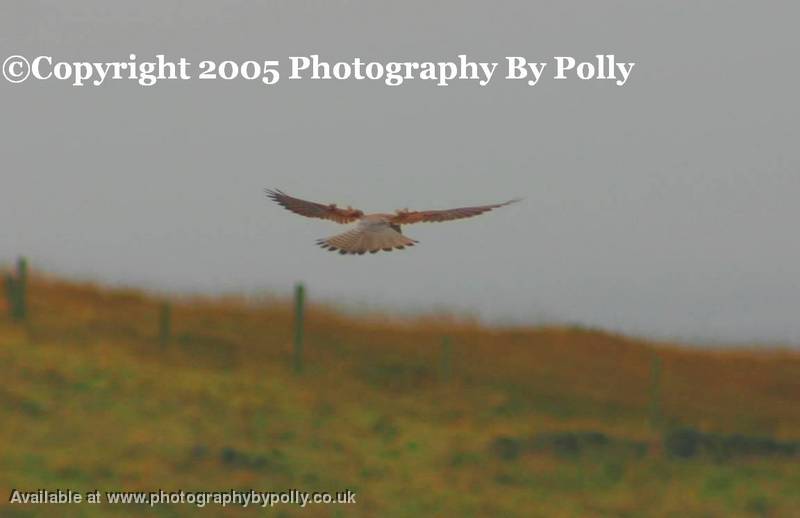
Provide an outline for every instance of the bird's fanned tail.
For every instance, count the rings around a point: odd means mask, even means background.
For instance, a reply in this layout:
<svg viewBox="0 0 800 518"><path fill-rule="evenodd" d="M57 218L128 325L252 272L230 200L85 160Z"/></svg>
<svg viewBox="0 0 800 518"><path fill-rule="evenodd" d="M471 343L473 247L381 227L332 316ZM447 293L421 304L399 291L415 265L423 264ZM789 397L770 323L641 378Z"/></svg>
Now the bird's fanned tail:
<svg viewBox="0 0 800 518"><path fill-rule="evenodd" d="M362 255L368 252L373 254L382 251L390 251L412 246L418 242L405 236L386 226L376 230L356 228L328 238L316 240L319 246L330 251L337 251L341 254L357 254Z"/></svg>

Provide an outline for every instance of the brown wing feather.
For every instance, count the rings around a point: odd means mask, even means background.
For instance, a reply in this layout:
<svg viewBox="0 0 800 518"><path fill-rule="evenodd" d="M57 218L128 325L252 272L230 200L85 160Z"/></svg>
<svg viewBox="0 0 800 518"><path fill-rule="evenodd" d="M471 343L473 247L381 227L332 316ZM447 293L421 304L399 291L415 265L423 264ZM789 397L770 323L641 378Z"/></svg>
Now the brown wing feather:
<svg viewBox="0 0 800 518"><path fill-rule="evenodd" d="M358 219L363 216L363 212L359 210L350 208L345 209L339 208L334 204L326 205L304 200L290 196L279 190L274 190L266 189L265 192L267 196L288 210L297 214L313 218L327 219L340 223L349 223Z"/></svg>
<svg viewBox="0 0 800 518"><path fill-rule="evenodd" d="M503 203L488 205L440 210L416 211L398 211L392 218L392 222L399 225L404 225L423 222L439 222L467 218L479 215L497 208L502 207L520 201L519 199L514 199Z"/></svg>

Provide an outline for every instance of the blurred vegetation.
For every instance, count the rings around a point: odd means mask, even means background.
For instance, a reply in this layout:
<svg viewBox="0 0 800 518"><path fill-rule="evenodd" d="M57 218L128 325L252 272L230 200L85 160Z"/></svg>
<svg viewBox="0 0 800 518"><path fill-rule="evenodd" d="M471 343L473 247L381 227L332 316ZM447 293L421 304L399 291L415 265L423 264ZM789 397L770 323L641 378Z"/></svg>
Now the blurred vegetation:
<svg viewBox="0 0 800 518"><path fill-rule="evenodd" d="M377 316L354 319L310 303L306 307L302 374L293 370L294 327L291 300L173 298L166 317L163 299L127 289L109 289L32 275L29 279L27 323L19 325L0 307L0 492L0 516L54 515L54 508L8 504L10 489L69 488L79 490L223 490L227 489L357 491L356 506L275 507L275 516L794 516L800 507L800 354L791 351L699 350L629 338L583 328L487 328L441 315L402 322ZM57 508L57 516L141 515L177 516L196 511L192 506L118 507L83 505ZM212 507L210 515L240 515L253 510Z"/></svg>

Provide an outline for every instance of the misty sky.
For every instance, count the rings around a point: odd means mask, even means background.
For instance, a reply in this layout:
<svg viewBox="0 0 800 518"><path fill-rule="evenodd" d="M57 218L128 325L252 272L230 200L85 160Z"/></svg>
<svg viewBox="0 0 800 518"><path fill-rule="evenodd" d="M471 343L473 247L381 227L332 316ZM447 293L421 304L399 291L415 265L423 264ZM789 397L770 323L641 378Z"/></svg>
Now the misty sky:
<svg viewBox="0 0 800 518"><path fill-rule="evenodd" d="M536 87L497 79L486 87L459 81L444 89L422 81L388 89L381 82L283 81L269 89L255 82L164 82L147 89L127 80L81 89L59 81L0 82L0 263L25 253L38 268L74 277L174 291L232 291L288 293L294 280L306 280L312 298L333 300L356 310L375 307L408 312L446 308L503 323L577 322L636 334L687 339L800 343L800 163L799 40L796 30L800 9L791 3L720 2L562 2L539 5L529 2L276 2L72 2L19 0L0 5L0 56L49 54L58 60L125 60L130 53L201 59L262 60L317 53L329 60L453 60L462 52L477 60L500 61L509 54L543 62L564 54L586 59L603 52L637 64L624 88L602 81L554 81L550 70ZM264 187L276 187L301 197L377 211L436 208L497 202L521 195L525 202L467 221L404 228L421 245L406 251L346 258L316 249L314 240L343 230L336 224L292 215L264 198Z"/></svg>

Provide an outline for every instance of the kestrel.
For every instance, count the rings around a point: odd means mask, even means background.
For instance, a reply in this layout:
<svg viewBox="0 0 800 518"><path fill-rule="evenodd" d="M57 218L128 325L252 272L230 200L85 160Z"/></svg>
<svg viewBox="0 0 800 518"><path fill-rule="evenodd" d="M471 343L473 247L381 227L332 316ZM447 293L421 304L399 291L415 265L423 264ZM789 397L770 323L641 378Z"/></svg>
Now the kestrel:
<svg viewBox="0 0 800 518"><path fill-rule="evenodd" d="M343 233L328 238L316 240L319 246L330 251L337 251L341 254L357 254L374 253L412 246L419 242L402 235L401 225L425 222L439 222L472 217L521 200L515 199L497 204L441 210L416 211L398 210L393 214L378 213L366 215L363 211L350 207L340 208L335 204L326 205L292 197L279 190L266 189L267 196L288 210L307 217L325 219L344 224L358 221L357 226Z"/></svg>

